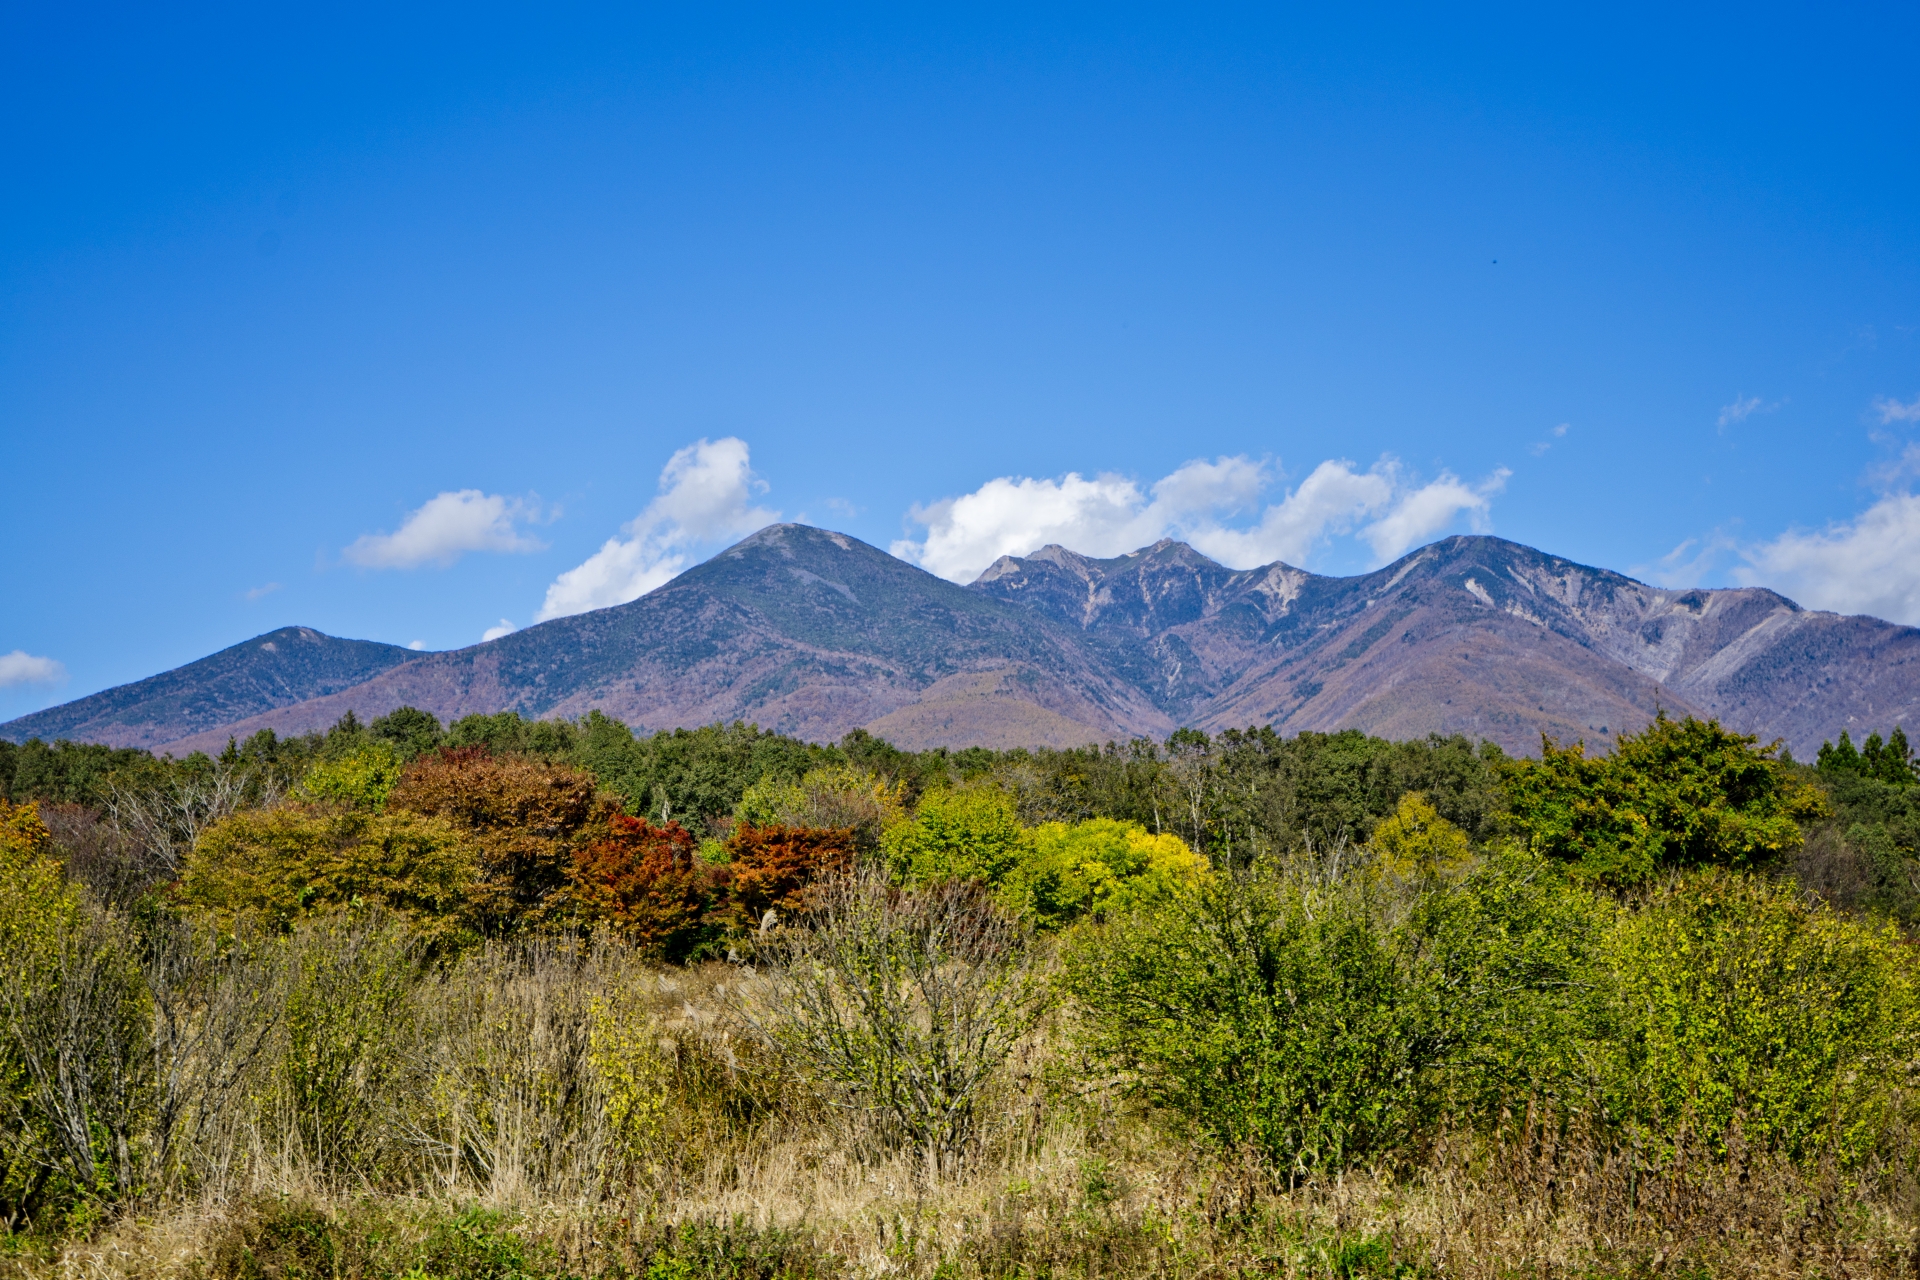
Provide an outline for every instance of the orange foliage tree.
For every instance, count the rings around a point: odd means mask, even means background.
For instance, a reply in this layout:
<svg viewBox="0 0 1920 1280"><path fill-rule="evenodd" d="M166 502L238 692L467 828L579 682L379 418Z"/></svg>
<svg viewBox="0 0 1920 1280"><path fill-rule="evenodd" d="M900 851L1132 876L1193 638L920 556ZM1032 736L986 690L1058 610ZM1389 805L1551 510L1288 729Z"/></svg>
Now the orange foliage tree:
<svg viewBox="0 0 1920 1280"><path fill-rule="evenodd" d="M0 855L9 855L23 865L32 860L49 858L54 854L52 838L34 803L28 802L15 805L0 797Z"/></svg>
<svg viewBox="0 0 1920 1280"><path fill-rule="evenodd" d="M693 836L677 823L654 824L644 819L617 814L609 818L605 835L575 853L571 872L573 901L582 919L605 924L644 951L670 961L686 960L717 936L716 899L725 884L722 870L699 861Z"/></svg>
<svg viewBox="0 0 1920 1280"><path fill-rule="evenodd" d="M566 913L568 886L575 853L603 836L617 807L612 800L597 795L593 775L572 768L521 757L498 756L479 746L440 751L414 760L387 798L388 809L446 818L478 850L470 914L486 932L499 932L554 923Z"/></svg>
<svg viewBox="0 0 1920 1280"><path fill-rule="evenodd" d="M855 832L849 827L822 828L780 825L755 826L744 822L737 824L726 846L731 860L726 866L728 890L717 914L726 926L736 931L755 928L769 910L786 917L805 909L808 887L822 876L851 867L855 850Z"/></svg>

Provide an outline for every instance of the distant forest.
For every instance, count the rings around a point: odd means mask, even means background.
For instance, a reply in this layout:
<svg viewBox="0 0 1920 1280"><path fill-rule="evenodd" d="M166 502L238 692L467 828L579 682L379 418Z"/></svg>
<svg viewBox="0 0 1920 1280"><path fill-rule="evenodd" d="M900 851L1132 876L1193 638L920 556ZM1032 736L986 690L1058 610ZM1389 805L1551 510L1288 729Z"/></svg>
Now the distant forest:
<svg viewBox="0 0 1920 1280"><path fill-rule="evenodd" d="M325 733L283 738L265 729L212 759L198 752L182 761L93 744L0 741L0 798L103 811L117 790L193 791L196 779L243 774L247 801L287 794L316 765L386 752L398 768L429 752L475 748L579 770L627 814L682 825L703 841L722 839L735 823L749 791L798 782L815 771L841 769L881 780L911 806L927 791L986 785L1006 795L1024 825L1109 818L1173 834L1220 865L1246 864L1266 855L1362 844L1407 793L1419 792L1478 845L1515 829L1511 784L1540 770L1564 770L1568 750L1550 742L1542 764L1510 759L1496 745L1455 736L1396 743L1350 731L1282 737L1267 727L1211 735L1183 728L1161 744L1144 739L1077 749L903 751L858 729L831 746L803 741L739 723L638 735L598 711L578 720L529 720L513 712L468 716L446 727L427 712L406 707L366 724L350 712ZM1764 855L1769 869L1848 909L1889 917L1908 927L1920 923L1920 766L1901 727L1884 738L1875 731L1857 748L1847 734L1823 747L1812 767L1781 759L1783 775L1820 790L1828 802L1787 856Z"/></svg>

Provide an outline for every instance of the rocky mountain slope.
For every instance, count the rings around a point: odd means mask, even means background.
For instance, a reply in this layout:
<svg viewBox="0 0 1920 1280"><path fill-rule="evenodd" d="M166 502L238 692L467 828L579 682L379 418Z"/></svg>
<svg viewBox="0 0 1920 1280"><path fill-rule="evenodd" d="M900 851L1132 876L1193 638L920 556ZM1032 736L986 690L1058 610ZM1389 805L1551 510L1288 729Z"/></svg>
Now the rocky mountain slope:
<svg viewBox="0 0 1920 1280"><path fill-rule="evenodd" d="M1174 542L1110 560L1095 560L1052 546L1023 559L1004 558L981 575L974 588L1080 628L1102 651L1130 656L1129 674L1175 720L1209 728L1269 722L1286 731L1358 727L1393 738L1434 731L1492 738L1511 750L1536 750L1540 732L1602 748L1664 707L1676 714L1705 713L1807 755L1845 727L1856 732L1920 720L1920 631L1875 619L1811 612L1766 589L1665 590L1495 538L1458 536L1426 547L1375 573L1349 578L1322 577L1277 564L1237 574Z"/></svg>
<svg viewBox="0 0 1920 1280"><path fill-rule="evenodd" d="M1663 708L1710 715L1810 756L1825 737L1920 722L1920 629L1811 611L1766 590L1670 591L1490 537L1447 538L1370 575L1328 578L1280 564L1234 572L1173 541L1104 561L1056 547L994 563L971 587L959 588L843 534L786 524L766 529L633 603L547 623L469 649L389 660L355 681L260 706L193 672L249 648L244 645L175 672L1 726L16 741L34 733L132 742L133 720L81 708L143 705L139 742L183 754L267 727L286 733L322 728L350 708L366 718L409 703L449 719L475 711L572 716L597 708L646 730L743 718L785 732L823 740L862 726L904 745L1062 745L1167 732L1181 723L1212 729L1270 723L1283 732L1354 727L1391 737L1457 732L1495 740L1510 751L1537 751L1541 733L1603 749ZM132 691L165 685L168 701Z"/></svg>

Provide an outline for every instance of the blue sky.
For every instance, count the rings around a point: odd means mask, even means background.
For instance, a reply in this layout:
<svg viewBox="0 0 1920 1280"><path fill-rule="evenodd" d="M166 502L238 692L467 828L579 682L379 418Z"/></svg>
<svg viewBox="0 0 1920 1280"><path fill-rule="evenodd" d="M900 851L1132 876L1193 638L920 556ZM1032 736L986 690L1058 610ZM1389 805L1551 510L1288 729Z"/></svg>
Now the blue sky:
<svg viewBox="0 0 1920 1280"><path fill-rule="evenodd" d="M13 563L0 625L0 718L162 670L285 623L439 649L641 589L775 515L839 528L958 578L1043 538L1106 553L1161 533L1187 537L1225 560L1284 557L1326 572L1358 572L1434 535L1477 528L1664 583L1774 585L1806 603L1920 621L1920 119L1910 71L1920 12L1908 7L1510 9L994 8L151 8L11 7L1 14L0 429L10 466L0 522Z"/></svg>

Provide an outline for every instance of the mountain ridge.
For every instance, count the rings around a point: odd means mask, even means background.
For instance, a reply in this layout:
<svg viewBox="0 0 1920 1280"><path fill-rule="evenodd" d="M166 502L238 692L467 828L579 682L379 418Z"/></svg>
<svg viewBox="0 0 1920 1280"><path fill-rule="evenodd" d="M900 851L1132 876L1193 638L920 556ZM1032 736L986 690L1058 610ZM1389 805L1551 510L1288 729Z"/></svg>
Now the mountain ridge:
<svg viewBox="0 0 1920 1280"><path fill-rule="evenodd" d="M1281 562L1235 571L1172 539L1104 560L1056 546L995 561L968 587L947 582L842 533L793 524L769 526L634 602L540 624L466 649L387 660L363 680L210 724L245 701L212 693L173 739L156 720L138 731L169 751L218 749L229 735L321 729L349 708L366 717L410 703L448 719L475 711L574 716L596 708L647 731L741 718L802 737L833 738L859 726L907 745L1059 746L1168 732L1181 723L1211 730L1269 723L1284 733L1354 727L1396 738L1455 732L1492 739L1511 751L1537 751L1541 733L1603 749L1660 710L1706 715L1806 754L1840 731L1920 722L1920 629L1808 610L1765 588L1670 590L1490 536L1443 538L1367 575L1324 577ZM127 720L79 715L84 699L0 726L0 735L20 739L29 725L56 721L131 733ZM95 699L190 673L195 663Z"/></svg>

